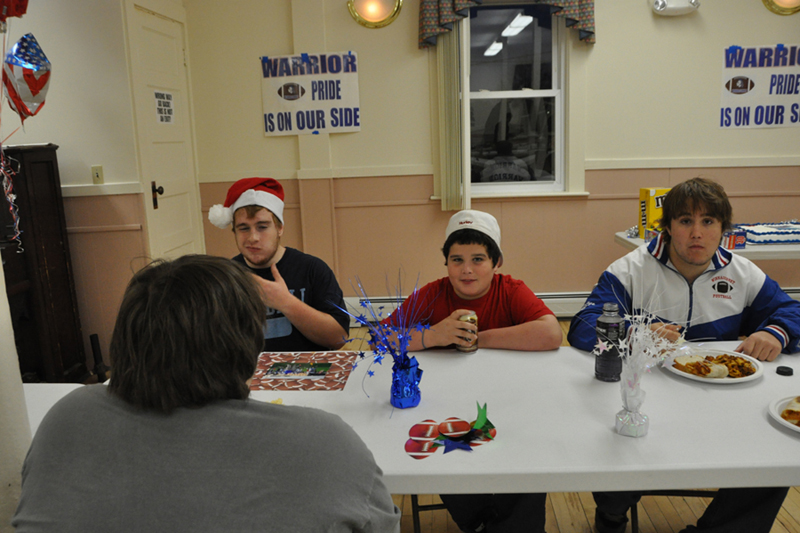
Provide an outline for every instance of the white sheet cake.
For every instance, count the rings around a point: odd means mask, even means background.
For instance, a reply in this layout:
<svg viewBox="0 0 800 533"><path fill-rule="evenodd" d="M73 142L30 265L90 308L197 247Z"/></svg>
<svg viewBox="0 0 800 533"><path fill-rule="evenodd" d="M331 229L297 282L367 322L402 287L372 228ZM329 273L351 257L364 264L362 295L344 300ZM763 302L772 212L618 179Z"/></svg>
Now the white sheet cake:
<svg viewBox="0 0 800 533"><path fill-rule="evenodd" d="M793 222L754 224L750 225L746 224L738 225L739 228L746 231L748 244L787 244L800 243L800 223Z"/></svg>

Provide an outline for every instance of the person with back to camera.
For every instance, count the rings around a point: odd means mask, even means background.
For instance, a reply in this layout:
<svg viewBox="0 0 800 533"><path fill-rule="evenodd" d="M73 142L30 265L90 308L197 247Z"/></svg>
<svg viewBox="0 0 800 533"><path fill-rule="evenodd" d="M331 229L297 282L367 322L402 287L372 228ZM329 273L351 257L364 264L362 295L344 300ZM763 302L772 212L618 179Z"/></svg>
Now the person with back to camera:
<svg viewBox="0 0 800 533"><path fill-rule="evenodd" d="M562 331L553 313L523 282L496 272L503 263L500 230L496 219L490 214L474 210L463 210L452 216L446 229L443 250L448 276L428 284L406 300L384 323L397 325L398 317L415 315L419 309L423 317L422 324L431 326L428 330L412 331L408 349L415 351L436 347L460 346L467 349L477 341L479 349L491 348L530 351L556 350L561 344ZM531 494L476 494L440 495L456 524L465 532L480 531L501 533L519 531L544 533L546 493ZM477 313L478 325L458 319L472 312ZM480 352L470 356L480 357Z"/></svg>
<svg viewBox="0 0 800 533"><path fill-rule="evenodd" d="M781 354L800 352L800 303L790 298L778 285L749 260L720 247L723 232L732 227L732 209L724 189L713 181L697 177L681 183L672 188L664 199L661 222L662 233L655 239L613 263L603 274L582 309L572 320L568 337L570 345L590 352L598 339L594 326L605 302L614 302L627 313L637 314L639 307L658 303L658 309L648 310L659 317L652 327L665 337L676 342L683 332L686 340L736 340L741 336L747 336L735 350L760 360L773 361ZM786 487L721 489L695 526L688 526L683 532L702 531L708 533L769 533L788 491ZM627 510L639 501L641 492L594 493L597 506L595 522L599 533L621 533L626 530ZM724 279L727 283L721 287L718 282Z"/></svg>
<svg viewBox="0 0 800 533"><path fill-rule="evenodd" d="M315 409L264 403L249 399L249 385L262 344L266 308L253 277L231 260L208 256L184 256L173 261L158 261L138 272L127 287L111 339L112 376L109 385L86 386L74 391L55 404L39 426L23 465L21 498L12 522L17 532L156 531L217 532L221 531L340 532L398 532L400 515L382 481L382 473L360 437L337 416Z"/></svg>
<svg viewBox="0 0 800 533"><path fill-rule="evenodd" d="M343 293L331 269L321 259L280 244L284 229L284 190L279 182L271 178L245 178L237 181L228 190L224 204L212 206L209 211L209 222L222 229L231 226L240 254L232 259L247 267L257 278L268 308L265 331L264 350L276 352L322 351L339 349L344 345L349 331L349 317L344 310Z"/></svg>
<svg viewBox="0 0 800 533"><path fill-rule="evenodd" d="M525 161L513 155L513 144L509 141L498 141L495 146L497 153L496 157L488 162L486 166L481 173L480 182L503 182L530 181L532 176Z"/></svg>

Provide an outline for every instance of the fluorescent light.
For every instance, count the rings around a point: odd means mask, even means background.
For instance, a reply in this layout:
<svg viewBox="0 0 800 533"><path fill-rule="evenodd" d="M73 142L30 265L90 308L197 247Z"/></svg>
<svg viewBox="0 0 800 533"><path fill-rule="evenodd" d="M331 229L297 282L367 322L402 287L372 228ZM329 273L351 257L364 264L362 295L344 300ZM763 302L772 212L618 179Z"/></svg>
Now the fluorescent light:
<svg viewBox="0 0 800 533"><path fill-rule="evenodd" d="M503 48L503 44L499 42L495 41L487 49L484 53L484 56L493 56L499 53L502 49Z"/></svg>
<svg viewBox="0 0 800 533"><path fill-rule="evenodd" d="M533 17L524 15L519 13L511 23L502 31L501 35L504 37L509 37L518 35L519 33L533 21Z"/></svg>

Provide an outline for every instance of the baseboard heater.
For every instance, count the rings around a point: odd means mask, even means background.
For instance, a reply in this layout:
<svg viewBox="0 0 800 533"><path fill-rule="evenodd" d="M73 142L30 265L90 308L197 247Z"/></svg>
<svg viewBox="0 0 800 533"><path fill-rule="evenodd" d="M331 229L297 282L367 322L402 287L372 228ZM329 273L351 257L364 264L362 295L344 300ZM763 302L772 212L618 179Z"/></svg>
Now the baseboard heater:
<svg viewBox="0 0 800 533"><path fill-rule="evenodd" d="M581 308L590 293L586 292L564 292L562 293L538 293L537 295L558 318L564 319L573 317ZM397 307L399 300L395 297L369 298L375 316L384 318L390 315ZM368 320L372 320L372 315L369 310L361 305L364 299L359 297L345 297L345 303L348 309L354 314L363 313ZM784 288L784 290L792 299L800 301L800 287ZM358 323L351 318L351 327L359 327Z"/></svg>
<svg viewBox="0 0 800 533"><path fill-rule="evenodd" d="M570 318L579 311L589 294L588 292L571 293L544 293L538 294L548 308L552 310L558 318ZM381 297L375 298L371 297L369 301L376 317L388 317L398 307L398 301L396 297ZM362 307L363 298L357 297L345 297L345 303L350 313L363 313L369 321L373 317L368 308ZM356 320L351 318L351 327L358 327Z"/></svg>

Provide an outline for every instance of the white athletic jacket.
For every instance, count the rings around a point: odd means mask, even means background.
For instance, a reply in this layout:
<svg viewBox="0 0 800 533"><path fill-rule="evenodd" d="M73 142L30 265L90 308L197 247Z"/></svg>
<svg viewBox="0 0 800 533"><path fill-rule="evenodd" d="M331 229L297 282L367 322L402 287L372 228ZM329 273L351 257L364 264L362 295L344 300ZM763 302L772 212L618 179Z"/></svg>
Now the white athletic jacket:
<svg viewBox="0 0 800 533"><path fill-rule="evenodd" d="M768 276L749 260L721 248L717 250L707 270L690 285L669 260L667 244L660 235L646 246L642 246L613 263L602 275L581 311L573 318L568 336L570 345L587 351L592 350L597 340L595 325L604 303L617 302L621 313L637 314L643 310L659 317L661 321L678 324L686 328L685 337L689 341L712 340L735 340L741 335L749 335L758 331L768 331L781 341L784 353L800 352L800 302L793 300Z"/></svg>

